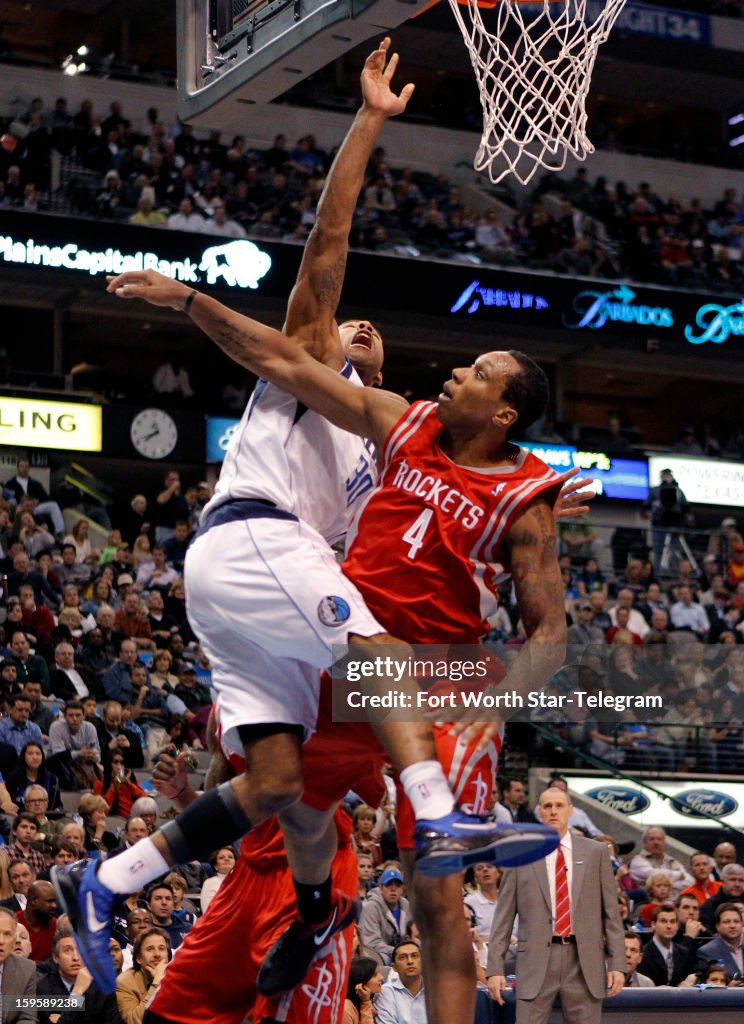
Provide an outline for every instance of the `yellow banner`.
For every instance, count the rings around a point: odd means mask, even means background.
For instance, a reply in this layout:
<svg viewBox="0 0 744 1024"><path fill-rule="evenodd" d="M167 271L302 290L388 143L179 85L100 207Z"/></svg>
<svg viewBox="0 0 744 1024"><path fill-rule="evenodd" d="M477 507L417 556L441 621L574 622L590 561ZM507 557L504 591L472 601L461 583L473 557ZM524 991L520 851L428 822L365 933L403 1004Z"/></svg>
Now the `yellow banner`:
<svg viewBox="0 0 744 1024"><path fill-rule="evenodd" d="M26 446L32 448L42 448L81 451L100 452L102 447L102 411L101 406L0 396L0 445Z"/></svg>

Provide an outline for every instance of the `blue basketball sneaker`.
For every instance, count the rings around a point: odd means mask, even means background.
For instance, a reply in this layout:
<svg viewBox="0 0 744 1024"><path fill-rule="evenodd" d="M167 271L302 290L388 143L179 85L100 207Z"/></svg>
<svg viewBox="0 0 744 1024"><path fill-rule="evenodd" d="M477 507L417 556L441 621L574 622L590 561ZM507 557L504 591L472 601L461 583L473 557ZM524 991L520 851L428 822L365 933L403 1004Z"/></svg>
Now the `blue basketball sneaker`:
<svg viewBox="0 0 744 1024"><path fill-rule="evenodd" d="M500 824L489 818L465 814L457 810L441 818L417 821L414 833L416 870L424 876L439 877L460 872L477 863L489 863L499 867L512 867L524 865L543 858L558 846L559 834L553 827L537 824Z"/></svg>
<svg viewBox="0 0 744 1024"><path fill-rule="evenodd" d="M76 937L81 956L99 989L107 995L116 991L116 975L109 948L109 942L113 919L113 909L117 899L117 895L101 884L96 877L96 861L80 861L68 866L56 866L52 868L50 876L56 892L60 910L67 914Z"/></svg>

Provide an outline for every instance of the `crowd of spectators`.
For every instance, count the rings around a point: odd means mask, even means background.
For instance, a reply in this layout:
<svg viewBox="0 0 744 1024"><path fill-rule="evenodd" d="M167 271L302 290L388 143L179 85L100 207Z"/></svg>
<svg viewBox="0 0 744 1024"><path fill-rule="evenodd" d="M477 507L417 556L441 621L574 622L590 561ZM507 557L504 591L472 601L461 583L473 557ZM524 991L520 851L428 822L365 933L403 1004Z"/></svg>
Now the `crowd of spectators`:
<svg viewBox="0 0 744 1024"><path fill-rule="evenodd" d="M619 910L625 930L625 988L678 988L739 987L744 975L744 868L738 863L736 847L715 831L709 852L697 850L682 862L669 851L665 829L655 826L647 828L640 839L619 844L599 829L587 812L574 806L568 823L573 832L609 846ZM423 1002L424 978L417 955L418 928L412 916L400 863L393 858L384 860L373 870L365 842L356 843L359 869L359 895L362 906L347 997L345 1023L372 1021L369 1005L386 1024L425 1021L425 1016L417 1016L417 999ZM489 946L503 871L489 864L478 864L466 873L462 908L471 934L480 999L487 999L486 972ZM527 784L522 778L499 777L492 811L503 822L539 822L539 809L528 806ZM519 956L516 933L505 964L508 975L516 975ZM549 784L568 793L569 780L554 771ZM376 828L382 837L389 824L389 810L379 813Z"/></svg>
<svg viewBox="0 0 744 1024"><path fill-rule="evenodd" d="M85 970L67 920L58 917L49 868L82 859L112 857L156 830L159 810L147 772L157 751L164 748L193 751L204 746L207 716L212 703L211 670L186 620L182 575L184 557L198 513L210 494L204 483L182 494L178 474L170 472L151 501L138 494L99 549L92 543L87 520L81 518L68 535L59 507L29 470L29 459L19 458L15 475L5 482L0 507L0 544L5 578L0 639L0 964L13 949L31 968L12 962L9 970L25 995L85 994L84 1024L137 1024L171 957L236 860L233 849L216 850L210 862L177 865L166 877L129 897L110 944L119 977L116 996L103 997Z"/></svg>
<svg viewBox="0 0 744 1024"><path fill-rule="evenodd" d="M126 509L114 513L106 544L97 548L84 518L67 534L57 505L20 457L15 475L5 482L0 510L0 543L9 585L0 664L0 811L0 893L15 937L29 933L27 958L36 964L38 992L55 992L61 983L86 988L98 1019L136 1021L144 1003L163 976L170 955L235 863L232 849L216 850L211 865L186 864L129 900L110 947L121 972L117 995L109 1004L91 986L65 919L57 921L48 868L82 857L107 858L139 841L157 827L159 808L145 788L147 767L162 746L201 748L212 698L210 668L188 624L183 599L182 565L200 510L211 495L204 481L182 490L179 474L168 469L156 494L135 496ZM594 557L561 556L572 655L546 692L550 696L578 688L629 697L660 695L663 707L636 717L632 709L567 717L557 701L533 717L551 730L616 765L673 772L694 769L740 773L744 764L744 651L740 620L744 597L744 542L729 518L714 535L700 574L682 559L672 579L658 579L651 562L632 558L619 578L606 578ZM744 873L726 842L682 865L666 852L663 829L648 829L642 849L627 864L585 811L575 809L570 825L612 846L620 902L628 923L627 984L730 984L741 953ZM363 901L356 951L368 959L366 979L354 981L357 1014L369 998L380 1008L377 1020L424 1007L419 941L397 856L394 786L380 809L356 805L352 841L359 857L359 894ZM499 870L479 864L466 887L464 901L483 998L489 931L498 896ZM522 777L502 777L493 813L503 822L534 822ZM517 611L507 590L489 636L509 663L524 638ZM720 978L709 965L726 959Z"/></svg>
<svg viewBox="0 0 744 1024"><path fill-rule="evenodd" d="M384 149L378 148L372 156L354 220L351 244L362 249L528 266L613 280L622 277L668 285L729 290L740 285L744 208L732 188L708 211L698 199L657 195L647 182L633 187L619 180L613 187L601 176L591 185L583 167L565 183L554 174L545 175L526 208L510 215L494 206L477 213L444 173L432 175L392 166ZM292 147L280 133L268 149L255 149L243 134L226 141L217 130L200 139L188 124L171 131L152 107L140 122L126 117L119 102L112 103L106 117L97 113L88 99L72 114L62 97L49 112L35 99L25 116L8 125L0 153L0 207L35 212L48 203L53 148L101 177L98 189L69 182L67 200L76 212L112 221L234 238L249 236L302 243L314 223L316 204L333 155L319 147L312 135L303 136Z"/></svg>

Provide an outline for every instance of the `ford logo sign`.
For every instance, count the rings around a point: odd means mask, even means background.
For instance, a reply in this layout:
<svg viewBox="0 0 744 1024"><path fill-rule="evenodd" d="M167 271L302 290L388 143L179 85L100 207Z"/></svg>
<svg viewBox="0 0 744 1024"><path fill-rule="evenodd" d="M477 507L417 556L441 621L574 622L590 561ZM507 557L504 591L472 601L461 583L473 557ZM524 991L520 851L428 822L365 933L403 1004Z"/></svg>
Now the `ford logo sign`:
<svg viewBox="0 0 744 1024"><path fill-rule="evenodd" d="M628 815L637 814L647 809L650 805L649 799L639 790L616 786L602 786L587 791L585 795L597 801L608 808Z"/></svg>
<svg viewBox="0 0 744 1024"><path fill-rule="evenodd" d="M703 817L707 815L717 817L729 816L738 809L738 802L726 794L716 791L701 789L690 789L677 794L672 801L675 810L684 815L695 817Z"/></svg>

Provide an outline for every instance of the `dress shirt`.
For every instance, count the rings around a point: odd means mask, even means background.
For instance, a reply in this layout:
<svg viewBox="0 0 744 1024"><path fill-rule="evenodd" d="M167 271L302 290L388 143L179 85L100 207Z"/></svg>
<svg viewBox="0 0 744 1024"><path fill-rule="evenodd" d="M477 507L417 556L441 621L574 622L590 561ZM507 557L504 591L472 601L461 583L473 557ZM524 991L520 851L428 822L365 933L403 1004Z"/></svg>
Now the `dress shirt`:
<svg viewBox="0 0 744 1024"><path fill-rule="evenodd" d="M702 606L692 603L689 606L680 601L671 607L670 613L670 617L672 624L676 629L687 628L697 631L698 630L708 631L710 627L710 622Z"/></svg>
<svg viewBox="0 0 744 1024"><path fill-rule="evenodd" d="M10 744L18 754L27 743L36 742L44 749L43 737L39 726L29 720L19 727L9 717L0 719L0 741Z"/></svg>
<svg viewBox="0 0 744 1024"><path fill-rule="evenodd" d="M552 918L555 925L556 909L556 888L555 877L557 854L557 848L545 857L550 893ZM573 846L571 833L569 829L561 840L559 844L563 851L566 865L569 899L571 899L573 870L573 858L572 854ZM573 907L571 907L572 912L571 916L573 921Z"/></svg>
<svg viewBox="0 0 744 1024"><path fill-rule="evenodd" d="M79 672L75 668L67 669L63 668L55 663L55 668L64 673L70 680L77 694L78 698L82 700L90 696L88 688Z"/></svg>
<svg viewBox="0 0 744 1024"><path fill-rule="evenodd" d="M744 947L740 944L734 946L729 943L725 943L729 948L729 952L737 965L737 967L739 974L744 974Z"/></svg>

